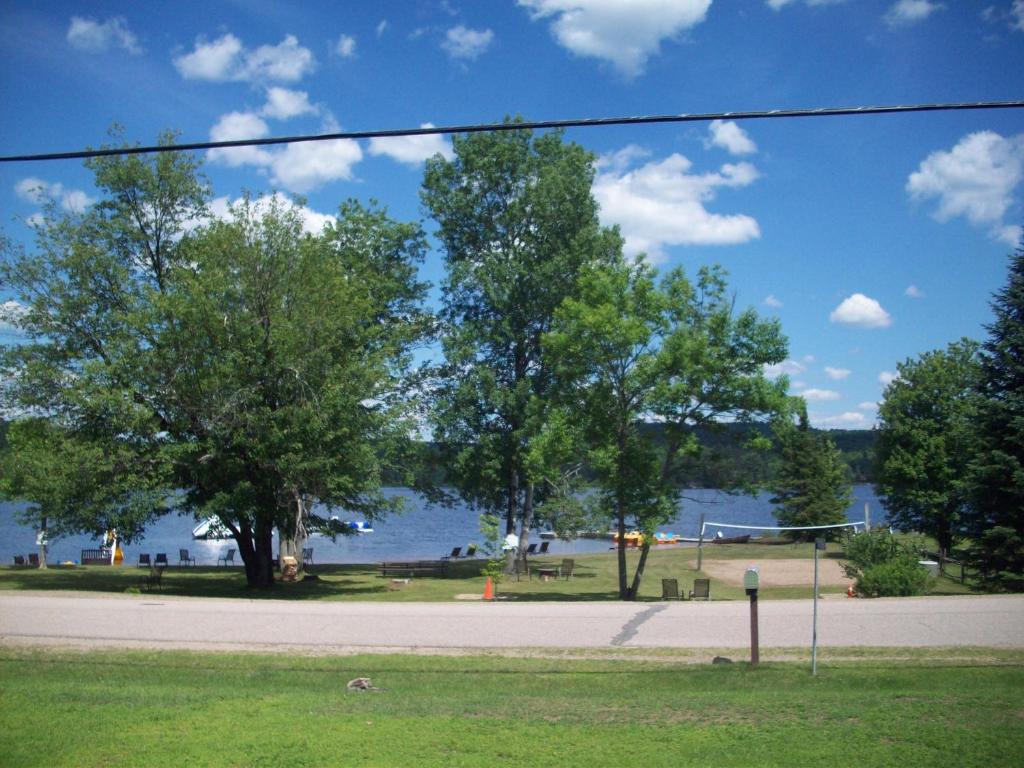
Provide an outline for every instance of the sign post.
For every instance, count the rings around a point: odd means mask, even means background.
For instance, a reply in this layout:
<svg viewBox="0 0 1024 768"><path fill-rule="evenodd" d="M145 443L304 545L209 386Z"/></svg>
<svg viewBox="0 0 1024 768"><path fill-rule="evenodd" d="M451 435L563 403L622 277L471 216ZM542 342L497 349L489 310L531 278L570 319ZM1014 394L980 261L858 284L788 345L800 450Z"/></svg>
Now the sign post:
<svg viewBox="0 0 1024 768"><path fill-rule="evenodd" d="M819 568L818 563L819 551L824 551L826 547L826 541L824 537L820 537L815 540L814 557L814 575L813 598L812 642L812 676L816 676L816 656L817 634L817 610L819 586Z"/></svg>
<svg viewBox="0 0 1024 768"><path fill-rule="evenodd" d="M746 570L744 576L744 588L750 599L751 652L751 667L757 667L759 663L759 646L757 601L759 585L759 567L751 564Z"/></svg>

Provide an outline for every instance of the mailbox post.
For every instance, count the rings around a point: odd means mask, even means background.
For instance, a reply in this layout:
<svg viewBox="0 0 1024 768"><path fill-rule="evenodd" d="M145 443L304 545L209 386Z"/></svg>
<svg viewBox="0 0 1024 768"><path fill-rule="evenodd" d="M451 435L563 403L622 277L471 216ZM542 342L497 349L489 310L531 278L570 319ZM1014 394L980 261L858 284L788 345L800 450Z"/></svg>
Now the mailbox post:
<svg viewBox="0 0 1024 768"><path fill-rule="evenodd" d="M755 667L759 665L759 646L757 601L759 585L759 567L751 564L746 570L744 576L744 588L750 599L751 648L751 665Z"/></svg>
<svg viewBox="0 0 1024 768"><path fill-rule="evenodd" d="M819 552L826 550L826 540L822 537L815 539L814 560L813 612L812 627L812 676L816 676L816 657L817 635L817 608L819 587L818 570L818 562Z"/></svg>

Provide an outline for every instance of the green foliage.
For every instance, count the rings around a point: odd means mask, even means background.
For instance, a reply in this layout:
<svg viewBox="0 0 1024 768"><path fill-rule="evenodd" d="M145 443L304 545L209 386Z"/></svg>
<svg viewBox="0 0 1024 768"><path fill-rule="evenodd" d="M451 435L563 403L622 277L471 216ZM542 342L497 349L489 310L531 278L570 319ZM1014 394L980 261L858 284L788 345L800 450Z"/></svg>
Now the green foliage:
<svg viewBox="0 0 1024 768"><path fill-rule="evenodd" d="M855 577L856 573L850 570L851 566L855 568L864 569L896 559L908 554L912 554L906 545L884 528L877 528L872 530L846 534L843 539L844 558L852 565L846 566L848 575Z"/></svg>
<svg viewBox="0 0 1024 768"><path fill-rule="evenodd" d="M907 596L924 594L931 588L933 581L926 569L919 564L918 552L920 548L916 542L899 539L884 528L871 531L849 534L844 539L844 556L848 562L843 566L847 576L856 580L856 592L864 597Z"/></svg>
<svg viewBox="0 0 1024 768"><path fill-rule="evenodd" d="M975 392L979 374L976 342L965 339L949 345L947 349L925 353L916 360L908 360L898 366L899 376L887 386L879 410L878 440L876 450L878 493L883 497L890 521L904 530L914 530L934 536L942 549L948 551L961 530L971 495L968 467L974 448L975 435L974 428L978 402Z"/></svg>
<svg viewBox="0 0 1024 768"><path fill-rule="evenodd" d="M966 552L967 559L978 571L978 580L987 590L1020 592L1024 590L1024 535L1010 527L997 526L985 531L972 541Z"/></svg>
<svg viewBox="0 0 1024 768"><path fill-rule="evenodd" d="M770 502L777 505L774 514L781 526L788 527L832 525L846 523L846 511L852 500L848 470L834 444L821 433L811 432L805 412L801 412L799 424L795 426L789 420L781 420L777 428L781 455L781 463L773 484L774 495ZM787 531L791 538L809 540L822 533L817 531ZM828 538L837 539L839 528L825 534Z"/></svg>
<svg viewBox="0 0 1024 768"><path fill-rule="evenodd" d="M490 577L495 583L499 583L505 574L506 558L502 550L502 544L504 540L501 530L501 519L496 515L486 513L479 516L479 528L483 542L480 548L481 553L485 556L486 560L485 564L481 570L481 576Z"/></svg>

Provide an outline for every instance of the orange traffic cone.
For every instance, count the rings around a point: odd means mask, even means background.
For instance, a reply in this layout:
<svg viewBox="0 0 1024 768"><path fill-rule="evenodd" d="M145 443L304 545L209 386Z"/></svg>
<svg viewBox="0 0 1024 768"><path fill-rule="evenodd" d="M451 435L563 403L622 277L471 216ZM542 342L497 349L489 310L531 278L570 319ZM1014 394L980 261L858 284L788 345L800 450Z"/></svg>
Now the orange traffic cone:
<svg viewBox="0 0 1024 768"><path fill-rule="evenodd" d="M492 580L490 576L488 576L486 582L483 598L486 601L492 601L495 599L493 587Z"/></svg>
<svg viewBox="0 0 1024 768"><path fill-rule="evenodd" d="M848 585L847 596L849 598L851 598L855 597L854 587L852 583Z"/></svg>

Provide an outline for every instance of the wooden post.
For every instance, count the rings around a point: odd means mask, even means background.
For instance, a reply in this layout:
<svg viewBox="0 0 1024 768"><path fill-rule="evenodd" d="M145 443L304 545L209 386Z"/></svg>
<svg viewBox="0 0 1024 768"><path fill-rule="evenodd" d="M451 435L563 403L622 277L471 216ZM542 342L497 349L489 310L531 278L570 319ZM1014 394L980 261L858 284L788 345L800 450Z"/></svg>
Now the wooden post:
<svg viewBox="0 0 1024 768"><path fill-rule="evenodd" d="M870 509L869 504L865 501L864 510L865 530L870 532L871 528L870 513Z"/></svg>
<svg viewBox="0 0 1024 768"><path fill-rule="evenodd" d="M750 615L751 637L751 666L756 667L759 663L758 613L757 602L758 599L757 590L747 590L750 597Z"/></svg>

